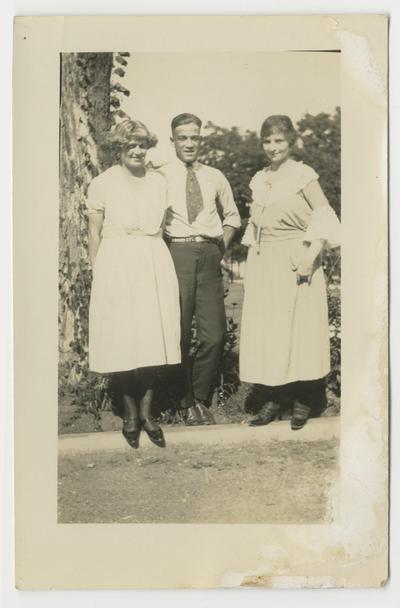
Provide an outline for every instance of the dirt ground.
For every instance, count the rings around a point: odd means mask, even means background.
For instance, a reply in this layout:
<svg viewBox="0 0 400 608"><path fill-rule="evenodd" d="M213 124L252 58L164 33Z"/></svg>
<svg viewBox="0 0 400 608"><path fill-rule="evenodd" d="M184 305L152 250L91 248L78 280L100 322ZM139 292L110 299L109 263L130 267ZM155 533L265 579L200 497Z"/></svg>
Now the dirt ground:
<svg viewBox="0 0 400 608"><path fill-rule="evenodd" d="M304 442L292 440L244 443L224 447L183 444L162 450L147 449L133 450L127 446L126 451L115 453L76 454L60 457L58 473L59 523L250 523L315 524L330 521L329 491L338 474L338 440Z"/></svg>

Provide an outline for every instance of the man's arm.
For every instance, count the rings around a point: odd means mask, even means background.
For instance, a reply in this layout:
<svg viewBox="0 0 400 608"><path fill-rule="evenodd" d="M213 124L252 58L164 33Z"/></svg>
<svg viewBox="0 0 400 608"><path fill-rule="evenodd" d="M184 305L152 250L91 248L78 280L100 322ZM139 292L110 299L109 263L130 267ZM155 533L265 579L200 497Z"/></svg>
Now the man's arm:
<svg viewBox="0 0 400 608"><path fill-rule="evenodd" d="M223 236L224 248L226 252L230 246L231 243L234 236L238 229L229 225L224 225L223 228Z"/></svg>
<svg viewBox="0 0 400 608"><path fill-rule="evenodd" d="M241 220L239 212L235 203L231 187L228 181L221 172L221 178L218 190L218 199L223 216L223 239L225 251L227 251L237 230L241 227Z"/></svg>

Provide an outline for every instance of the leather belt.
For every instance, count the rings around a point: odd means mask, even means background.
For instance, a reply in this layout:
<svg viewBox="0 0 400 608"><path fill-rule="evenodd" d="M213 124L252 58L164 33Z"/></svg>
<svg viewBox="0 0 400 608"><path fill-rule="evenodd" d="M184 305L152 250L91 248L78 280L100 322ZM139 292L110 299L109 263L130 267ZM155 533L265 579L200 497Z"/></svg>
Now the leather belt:
<svg viewBox="0 0 400 608"><path fill-rule="evenodd" d="M210 242L218 244L219 243L221 239L210 237L205 237L198 235L192 235L194 236L180 237L176 237L166 236L166 240L170 242L176 243L195 242Z"/></svg>

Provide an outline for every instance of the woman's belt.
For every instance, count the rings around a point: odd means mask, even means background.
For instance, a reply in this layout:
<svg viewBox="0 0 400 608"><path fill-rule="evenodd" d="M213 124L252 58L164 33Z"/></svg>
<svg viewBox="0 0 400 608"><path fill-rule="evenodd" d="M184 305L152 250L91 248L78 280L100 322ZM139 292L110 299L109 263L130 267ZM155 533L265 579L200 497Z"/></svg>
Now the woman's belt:
<svg viewBox="0 0 400 608"><path fill-rule="evenodd" d="M273 242L290 240L299 239L303 239L306 231L293 231L293 233L284 232L286 234L278 235L273 235L261 232L259 241L262 243L265 242L271 243Z"/></svg>
<svg viewBox="0 0 400 608"><path fill-rule="evenodd" d="M260 254L260 249L261 243L270 243L304 238L305 231L299 230L287 231L286 229L282 235L277 234L273 236L258 224L256 232L256 237L255 241L257 254Z"/></svg>
<svg viewBox="0 0 400 608"><path fill-rule="evenodd" d="M149 234L137 227L128 225L124 226L114 225L107 225L103 227L102 234L102 238L111 238L129 236L135 236L153 238L161 238L161 230L153 234Z"/></svg>

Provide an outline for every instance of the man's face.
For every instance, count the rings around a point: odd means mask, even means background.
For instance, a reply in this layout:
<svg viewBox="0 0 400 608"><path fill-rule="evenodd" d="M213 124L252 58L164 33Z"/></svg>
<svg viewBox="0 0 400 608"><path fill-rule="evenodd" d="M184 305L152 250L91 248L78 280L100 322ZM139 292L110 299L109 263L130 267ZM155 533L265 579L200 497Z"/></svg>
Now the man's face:
<svg viewBox="0 0 400 608"><path fill-rule="evenodd" d="M197 159L199 152L201 140L200 131L200 127L193 123L188 123L190 124L181 125L175 128L171 140L174 145L177 157L184 163L192 163Z"/></svg>

